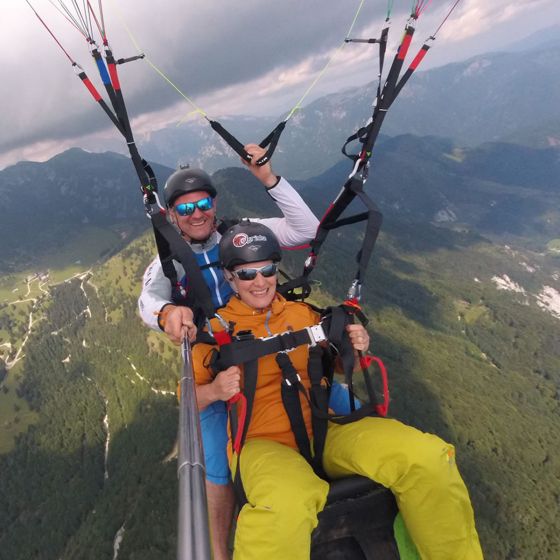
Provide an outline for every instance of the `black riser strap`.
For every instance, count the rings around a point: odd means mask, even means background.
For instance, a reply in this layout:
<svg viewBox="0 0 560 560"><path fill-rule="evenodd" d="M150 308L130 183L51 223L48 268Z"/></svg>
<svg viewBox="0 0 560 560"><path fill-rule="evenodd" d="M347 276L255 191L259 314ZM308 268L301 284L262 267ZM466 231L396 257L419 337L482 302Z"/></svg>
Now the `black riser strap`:
<svg viewBox="0 0 560 560"><path fill-rule="evenodd" d="M361 283L363 280L381 228L383 217L377 206L373 201L364 191L358 193L359 198L368 209L368 216L365 233L359 256L359 267L355 278Z"/></svg>
<svg viewBox="0 0 560 560"><path fill-rule="evenodd" d="M208 120L213 130L220 135L225 142L238 154L241 158L249 163L251 160L248 153L245 150L243 144L238 140L217 121L213 120Z"/></svg>
<svg viewBox="0 0 560 560"><path fill-rule="evenodd" d="M219 134L226 143L244 160L250 164L252 161L252 157L245 149L243 144L220 123L214 120L209 120L209 124L215 132ZM261 166L267 163L271 159L280 137L285 127L287 121L281 121L259 144L260 148L266 148L268 145L268 149L264 155L256 161L256 165Z"/></svg>
<svg viewBox="0 0 560 560"><path fill-rule="evenodd" d="M363 221L368 219L369 213L364 211L363 213L339 220L327 226L322 226L329 231L344 226L349 225Z"/></svg>
<svg viewBox="0 0 560 560"><path fill-rule="evenodd" d="M198 265L195 255L189 245L185 242L174 228L167 220L164 214L157 213L151 216L153 226L158 232L168 246L167 254L177 261L181 263L188 277L189 283L189 292L195 306L203 311L204 315L208 318L213 317L215 310L212 301L210 291L203 277Z"/></svg>

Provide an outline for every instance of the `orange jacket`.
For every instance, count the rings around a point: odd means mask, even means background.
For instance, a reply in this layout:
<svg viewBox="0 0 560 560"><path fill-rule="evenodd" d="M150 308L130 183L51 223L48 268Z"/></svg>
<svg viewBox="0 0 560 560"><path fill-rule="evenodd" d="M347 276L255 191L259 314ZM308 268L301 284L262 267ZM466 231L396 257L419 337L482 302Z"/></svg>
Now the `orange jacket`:
<svg viewBox="0 0 560 560"><path fill-rule="evenodd" d="M252 415L246 439L261 438L274 440L296 449L297 447L281 397L281 388L282 374L273 354L258 359L258 377ZM251 330L256 337L264 337L292 330L296 331L319 323L319 316L305 304L287 301L277 293L269 309L261 311L254 310L234 296L224 308L220 309L219 313L226 321L235 323L233 334L245 330ZM208 355L214 347L206 344L197 344L193 349L193 364L196 384L205 384L212 381L211 371L206 367ZM303 385L309 390L310 383L307 371L308 346L301 346L289 353L290 359L300 375ZM300 395L305 423L310 438L312 437L311 420L311 411L306 400ZM213 329L217 331L224 329L215 319L211 323ZM231 432L229 450L231 455ZM242 372L242 388L243 386L243 367Z"/></svg>

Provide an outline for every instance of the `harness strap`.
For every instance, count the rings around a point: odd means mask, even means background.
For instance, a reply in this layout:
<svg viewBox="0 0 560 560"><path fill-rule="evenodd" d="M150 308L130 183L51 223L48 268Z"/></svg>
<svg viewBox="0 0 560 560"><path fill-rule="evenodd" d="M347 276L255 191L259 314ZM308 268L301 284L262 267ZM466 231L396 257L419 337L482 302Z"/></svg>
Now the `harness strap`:
<svg viewBox="0 0 560 560"><path fill-rule="evenodd" d="M209 289L205 282L193 252L189 245L184 241L173 227L167 220L163 212L155 212L150 215L159 252L163 256L162 265L165 275L174 279L176 283L177 276L172 261L174 259L180 262L189 275L189 290L186 296L188 305L206 317L214 317L215 310Z"/></svg>
<svg viewBox="0 0 560 560"><path fill-rule="evenodd" d="M348 386L350 402L350 410L353 412L355 408L353 384L354 354L352 346L348 336L346 334L346 325L353 323L353 317L344 306L337 306L329 309L329 315L330 319L328 323L327 333L327 337L330 342L336 349L341 363L345 381Z"/></svg>
<svg viewBox="0 0 560 560"><path fill-rule="evenodd" d="M312 411L322 411L328 414L328 405L334 369L334 361L330 352L326 352L320 347L310 348L308 364L308 372L311 383L310 397L312 412L312 419L313 442L314 455L311 463L316 473L322 478L326 478L322 462L329 420Z"/></svg>
<svg viewBox="0 0 560 560"><path fill-rule="evenodd" d="M258 360L255 359L244 364L244 378L243 399L238 399L233 403L235 407L230 407L230 424L232 432L231 435L232 441L237 445L236 458L236 467L233 482L235 494L241 506L248 502L242 483L240 469L240 462L241 452L247 433L251 419L258 374ZM244 400L245 407L242 422L238 422L236 407Z"/></svg>
<svg viewBox="0 0 560 560"><path fill-rule="evenodd" d="M220 346L220 364L224 369L229 366L238 364L245 363L249 360L255 360L266 355L279 353L296 348L302 345L309 345L313 346L322 340L325 340L325 336L322 326L318 325L297 331L291 331L266 338L239 338L239 334L231 343Z"/></svg>
<svg viewBox="0 0 560 560"><path fill-rule="evenodd" d="M310 443L306 428L299 394L301 390L306 391L301 384L300 377L289 357L287 353L283 352L276 355L276 361L282 370L283 378L281 385L281 393L283 404L289 419L291 428L295 438L299 451L308 463L312 464L312 456Z"/></svg>

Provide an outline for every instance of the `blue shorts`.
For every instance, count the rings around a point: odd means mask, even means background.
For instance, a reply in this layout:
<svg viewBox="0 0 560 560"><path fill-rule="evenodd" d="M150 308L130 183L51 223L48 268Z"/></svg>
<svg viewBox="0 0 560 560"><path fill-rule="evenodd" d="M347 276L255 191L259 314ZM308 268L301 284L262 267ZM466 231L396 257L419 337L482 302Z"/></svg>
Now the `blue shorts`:
<svg viewBox="0 0 560 560"><path fill-rule="evenodd" d="M227 427L227 420L228 422L226 403L223 401L216 401L200 412L200 420L206 467L206 477L210 482L220 485L226 485L230 480L230 473L226 449L228 440Z"/></svg>
<svg viewBox="0 0 560 560"><path fill-rule="evenodd" d="M227 413L226 402L218 401L213 403L200 412L200 419L206 469L206 479L215 484L226 485L231 480L226 448L228 439L227 428ZM350 405L347 386L334 382L332 386L329 403L330 408L337 414L350 414ZM356 408L360 408L360 402L355 398Z"/></svg>

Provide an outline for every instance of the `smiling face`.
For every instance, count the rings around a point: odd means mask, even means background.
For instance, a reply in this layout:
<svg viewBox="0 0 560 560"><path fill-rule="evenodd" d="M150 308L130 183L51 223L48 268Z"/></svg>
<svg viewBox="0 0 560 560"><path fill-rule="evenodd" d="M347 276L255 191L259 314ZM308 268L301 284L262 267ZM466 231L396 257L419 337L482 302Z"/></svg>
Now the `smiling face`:
<svg viewBox="0 0 560 560"><path fill-rule="evenodd" d="M186 216L182 216L177 212L176 207L181 204L186 203L194 203L206 198L210 195L204 191L195 191L180 196L174 200L171 212L173 222L178 226L183 236L189 241L204 241L208 239L213 232L215 227L216 203L214 198L212 207L209 210L203 211L196 207L194 213Z"/></svg>
<svg viewBox="0 0 560 560"><path fill-rule="evenodd" d="M269 277L264 277L260 271L253 280L241 280L230 272L227 277L233 285L235 290L242 301L249 306L258 310L267 308L271 303L275 295L277 283L277 275L275 274ZM272 259L253 263L238 265L233 270L235 273L241 269L253 268L257 269L273 263Z"/></svg>

